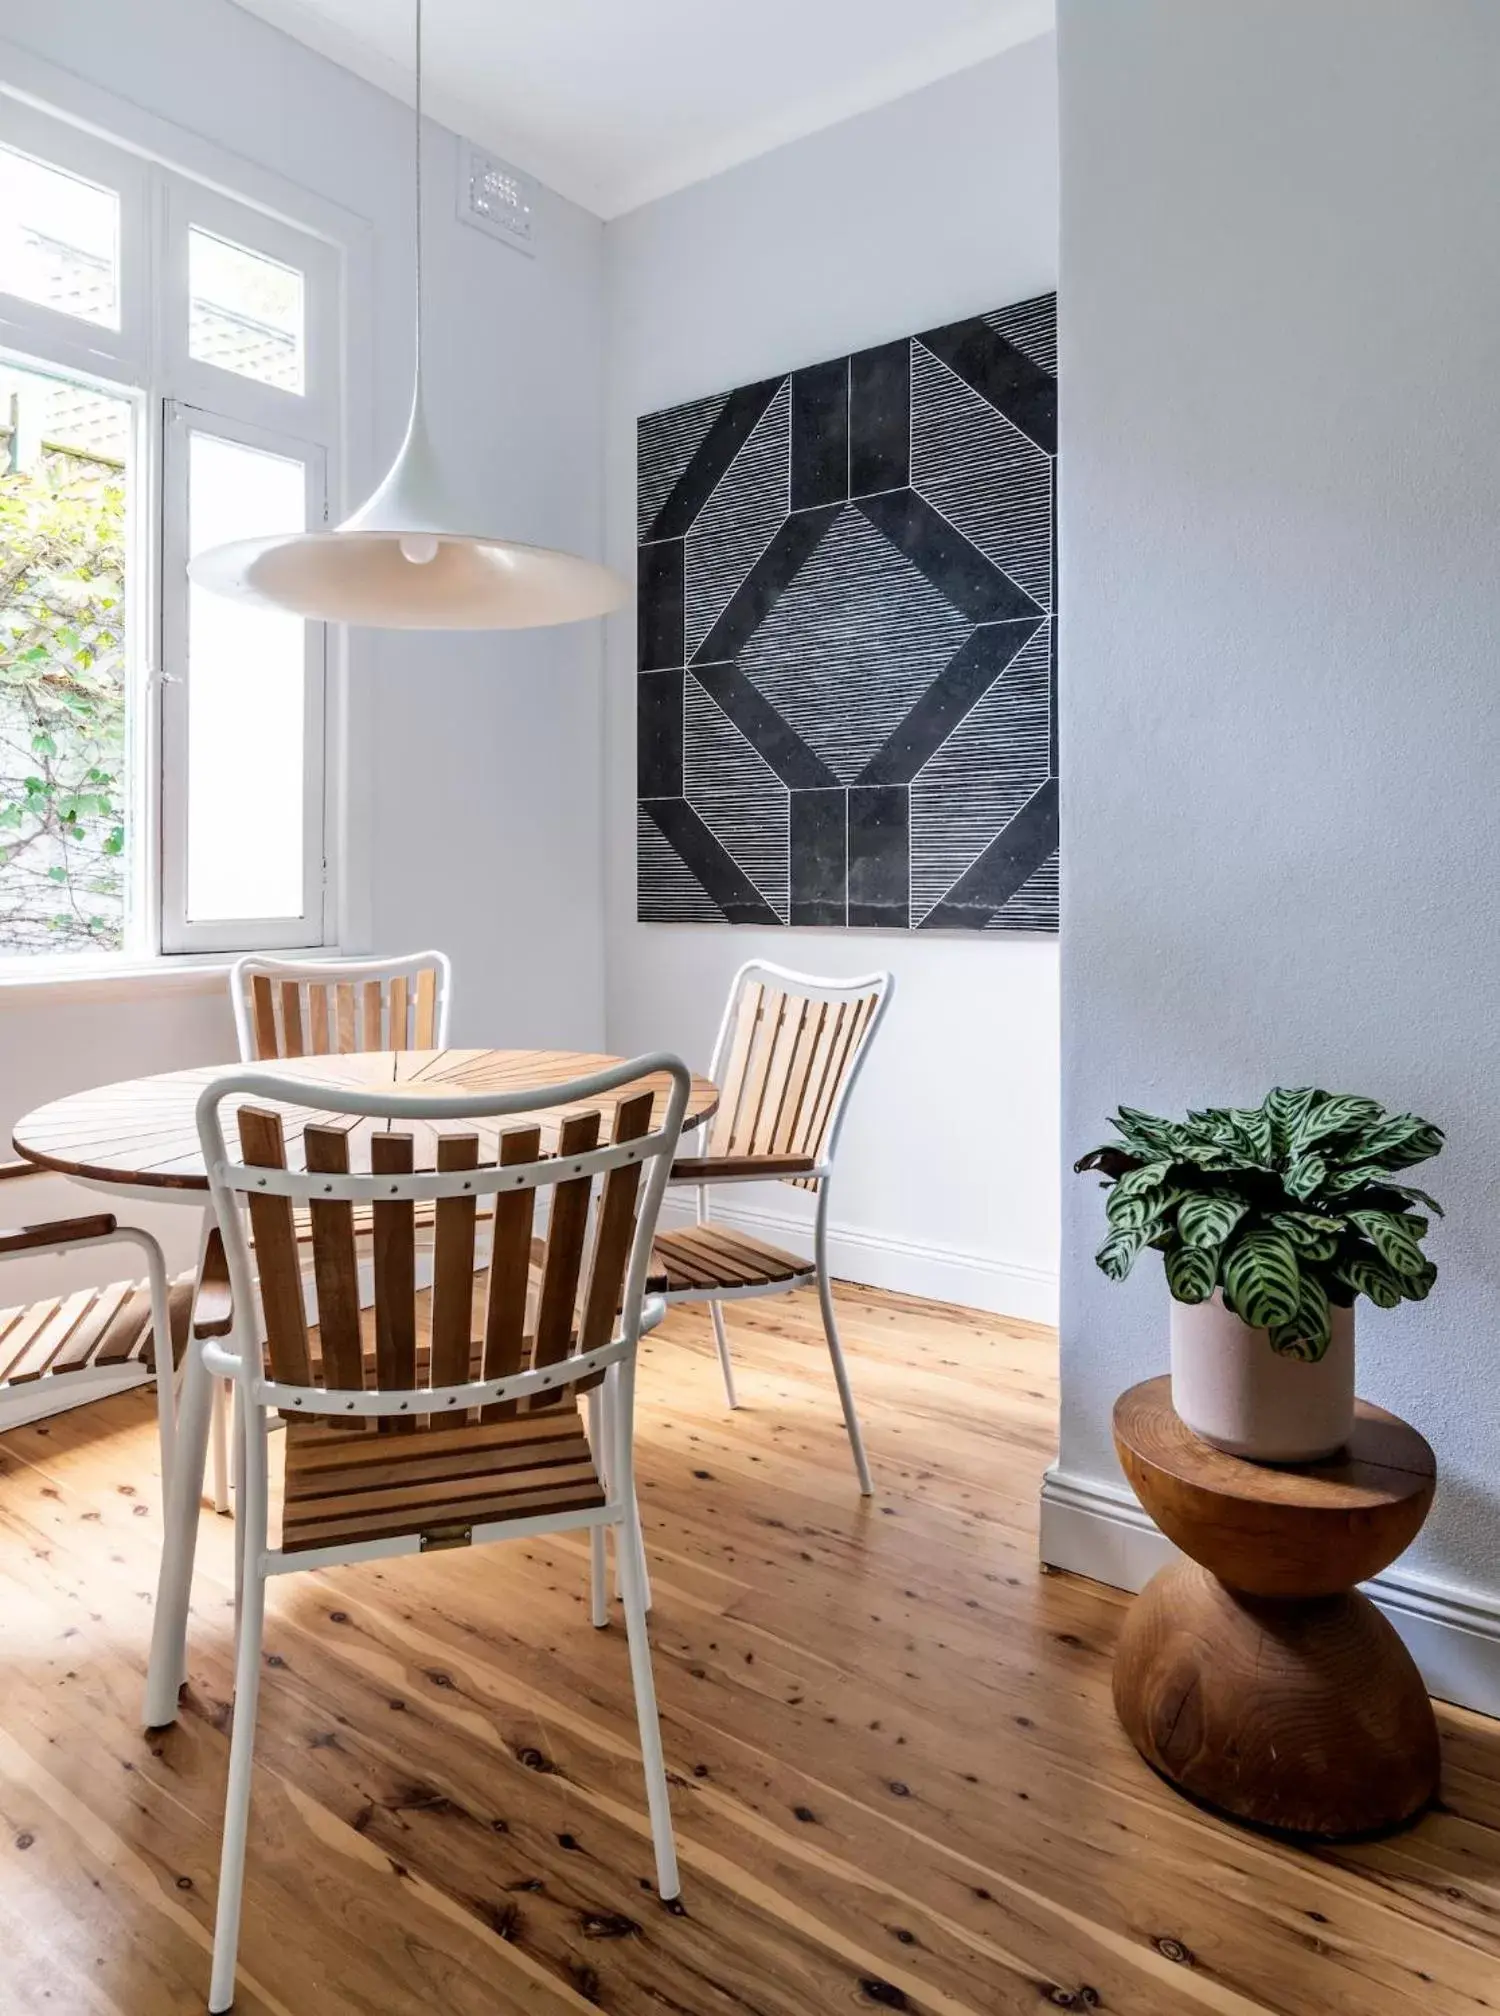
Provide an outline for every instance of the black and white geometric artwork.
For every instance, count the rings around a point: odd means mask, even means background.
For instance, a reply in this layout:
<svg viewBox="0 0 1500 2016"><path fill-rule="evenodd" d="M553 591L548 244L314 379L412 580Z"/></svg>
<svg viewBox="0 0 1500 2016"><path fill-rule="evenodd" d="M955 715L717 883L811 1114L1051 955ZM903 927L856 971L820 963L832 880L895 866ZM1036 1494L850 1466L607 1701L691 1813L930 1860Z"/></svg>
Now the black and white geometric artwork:
<svg viewBox="0 0 1500 2016"><path fill-rule="evenodd" d="M1056 607L1054 517L1056 437L1055 295L1046 296L642 418L638 446L638 915L642 921L1036 932L1057 930Z"/></svg>

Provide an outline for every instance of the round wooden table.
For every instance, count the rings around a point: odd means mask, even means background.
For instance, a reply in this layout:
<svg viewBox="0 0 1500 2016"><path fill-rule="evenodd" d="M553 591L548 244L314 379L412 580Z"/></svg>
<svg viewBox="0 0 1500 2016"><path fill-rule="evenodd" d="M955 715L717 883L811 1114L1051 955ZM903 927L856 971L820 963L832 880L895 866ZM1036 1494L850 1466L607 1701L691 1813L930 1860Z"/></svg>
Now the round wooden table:
<svg viewBox="0 0 1500 2016"><path fill-rule="evenodd" d="M1327 1463L1267 1467L1221 1452L1191 1433L1172 1408L1167 1376L1131 1387L1115 1404L1114 1441L1126 1476L1154 1522L1190 1559L1160 1570L1137 1599L1122 1631L1114 1669L1114 1702L1123 1725L1147 1762L1188 1795L1246 1822L1293 1834L1342 1839L1388 1831L1414 1818L1438 1789L1439 1753L1434 1712L1413 1660L1392 1626L1355 1586L1388 1566L1417 1536L1433 1499L1436 1459L1423 1437L1405 1421L1360 1400L1350 1444Z"/></svg>
<svg viewBox="0 0 1500 2016"><path fill-rule="evenodd" d="M16 1154L95 1187L152 1192L160 1200L206 1205L208 1184L197 1136L196 1101L204 1086L233 1069L256 1070L303 1080L368 1089L384 1084L432 1093L495 1093L539 1090L597 1073L623 1061L609 1056L557 1051L446 1049L433 1051L366 1052L304 1057L249 1066L213 1065L119 1082L70 1095L26 1114L13 1129ZM518 1112L496 1120L420 1121L411 1122L417 1169L435 1167L436 1138L445 1131L479 1135L481 1160L492 1157L498 1132L522 1123L528 1116ZM290 1160L305 1125L324 1122L331 1116L310 1106L281 1108ZM714 1112L719 1094L710 1080L694 1077L688 1102L687 1125L694 1125ZM583 1103L603 1113L606 1134L615 1102L623 1093ZM351 1144L384 1123L365 1119L351 1131ZM235 1148L232 1111L225 1109L226 1136ZM550 1108L546 1125L554 1128L567 1110ZM663 1075L658 1084L658 1117L669 1083Z"/></svg>

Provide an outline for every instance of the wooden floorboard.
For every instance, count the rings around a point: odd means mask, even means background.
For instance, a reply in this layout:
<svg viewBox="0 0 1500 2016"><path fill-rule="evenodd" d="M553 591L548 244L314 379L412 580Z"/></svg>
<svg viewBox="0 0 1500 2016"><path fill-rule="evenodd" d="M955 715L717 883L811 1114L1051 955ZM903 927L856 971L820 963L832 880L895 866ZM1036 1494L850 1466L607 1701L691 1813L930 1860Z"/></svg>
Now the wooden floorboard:
<svg viewBox="0 0 1500 2016"><path fill-rule="evenodd" d="M1111 1716L1108 1667L1126 1598L1035 1566L1036 1494L1054 1437L1054 1343L1046 1331L911 1299L846 1288L839 1296L879 1494L859 1502L810 1295L731 1309L743 1407L724 1412L706 1317L679 1310L643 1350L640 1489L656 1597L651 1626L685 1886L680 1913L655 1898L622 1630L588 1628L585 1544L566 1537L283 1578L271 1584L239 1997L240 2016L568 2016L805 2016L890 2008L927 2016L1009 2016L1050 2008L1165 2016L1465 2016L1500 2007L1500 1725L1443 1708L1444 1806L1397 1840L1312 1854L1229 1827L1180 1801L1140 1763ZM0 1439L0 2011L145 2016L203 2008L226 1750L232 1619L230 1525L205 1512L184 1713L174 1730L147 1738L137 1728L160 1523L150 1397L135 1392Z"/></svg>

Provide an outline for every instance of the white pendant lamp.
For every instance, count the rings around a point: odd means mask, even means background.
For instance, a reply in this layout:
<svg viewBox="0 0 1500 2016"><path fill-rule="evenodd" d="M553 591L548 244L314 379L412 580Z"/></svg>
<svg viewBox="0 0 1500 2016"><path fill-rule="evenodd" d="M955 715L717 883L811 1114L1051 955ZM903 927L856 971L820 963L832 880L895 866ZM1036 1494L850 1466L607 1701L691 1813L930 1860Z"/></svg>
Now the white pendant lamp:
<svg viewBox="0 0 1500 2016"><path fill-rule="evenodd" d="M469 527L450 497L425 422L422 379L421 81L422 0L416 0L416 367L410 422L393 466L368 500L337 528L236 541L201 553L189 565L192 581L222 594L317 620L386 628L501 629L539 627L600 616L623 605L630 591L621 576L595 562Z"/></svg>

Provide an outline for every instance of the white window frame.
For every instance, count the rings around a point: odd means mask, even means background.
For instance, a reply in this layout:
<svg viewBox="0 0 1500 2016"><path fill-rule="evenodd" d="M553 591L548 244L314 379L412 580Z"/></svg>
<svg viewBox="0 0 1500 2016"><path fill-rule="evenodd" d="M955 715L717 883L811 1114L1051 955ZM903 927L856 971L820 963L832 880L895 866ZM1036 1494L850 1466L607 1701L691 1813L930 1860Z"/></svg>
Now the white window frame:
<svg viewBox="0 0 1500 2016"><path fill-rule="evenodd" d="M345 248L315 224L272 213L251 189L243 197L38 107L0 89L0 143L113 191L119 196L119 330L112 330L0 291L0 353L23 367L75 375L132 400L136 409L130 492L128 752L127 939L120 953L0 956L2 977L28 977L184 954L335 946L345 902L339 883L339 785L348 762L329 727L346 713L334 689L344 665L324 625L307 624L304 901L299 917L195 924L186 917L187 706L186 453L174 452L175 431L193 427L297 457L309 470L309 525L329 522L332 487L342 472L345 423L344 353L350 322ZM264 384L189 356L188 232L193 226L296 269L304 276L303 387L299 392Z"/></svg>

